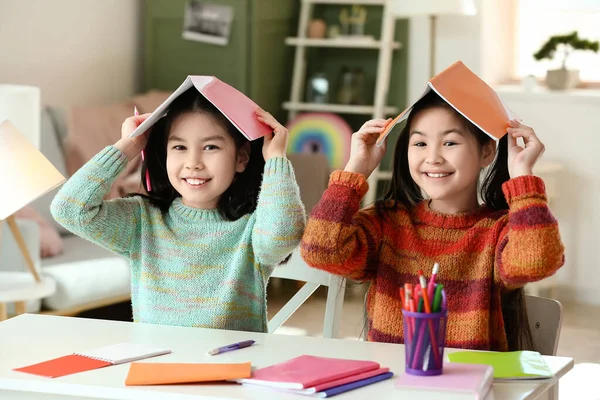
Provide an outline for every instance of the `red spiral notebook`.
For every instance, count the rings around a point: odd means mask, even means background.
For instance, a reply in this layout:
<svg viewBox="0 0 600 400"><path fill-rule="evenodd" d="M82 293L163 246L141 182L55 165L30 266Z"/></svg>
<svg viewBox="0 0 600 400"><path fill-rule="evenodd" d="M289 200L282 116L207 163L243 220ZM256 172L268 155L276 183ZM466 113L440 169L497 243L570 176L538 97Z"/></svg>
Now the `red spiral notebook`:
<svg viewBox="0 0 600 400"><path fill-rule="evenodd" d="M151 345L131 343L119 343L112 345L106 346L53 359L24 367L14 369L13 370L53 378L105 367L112 365L120 364L156 356L171 353L170 349L157 347Z"/></svg>
<svg viewBox="0 0 600 400"><path fill-rule="evenodd" d="M169 105L179 96L192 87L193 87L217 108L247 139L252 141L271 133L273 129L257 120L256 113L258 106L255 102L233 87L213 76L189 75L186 79L150 116L131 133L129 137L134 137L140 135L146 131L167 113Z"/></svg>

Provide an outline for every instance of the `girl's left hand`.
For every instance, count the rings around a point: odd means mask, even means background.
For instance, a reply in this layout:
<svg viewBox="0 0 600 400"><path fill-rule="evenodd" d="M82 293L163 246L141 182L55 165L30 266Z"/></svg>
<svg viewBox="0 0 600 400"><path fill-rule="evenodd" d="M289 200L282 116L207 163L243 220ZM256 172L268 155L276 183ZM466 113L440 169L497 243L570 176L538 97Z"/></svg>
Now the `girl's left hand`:
<svg viewBox="0 0 600 400"><path fill-rule="evenodd" d="M288 130L282 125L269 113L260 108L256 110L257 118L260 122L264 123L273 129L273 133L264 136L263 155L265 161L271 158L278 157L284 157L286 153L288 137Z"/></svg>
<svg viewBox="0 0 600 400"><path fill-rule="evenodd" d="M508 137L508 165L510 177L513 178L524 175L533 175L533 166L545 150L544 146L531 127L524 125L515 120L511 120L507 131ZM523 138L525 148L520 147L516 142L519 137Z"/></svg>

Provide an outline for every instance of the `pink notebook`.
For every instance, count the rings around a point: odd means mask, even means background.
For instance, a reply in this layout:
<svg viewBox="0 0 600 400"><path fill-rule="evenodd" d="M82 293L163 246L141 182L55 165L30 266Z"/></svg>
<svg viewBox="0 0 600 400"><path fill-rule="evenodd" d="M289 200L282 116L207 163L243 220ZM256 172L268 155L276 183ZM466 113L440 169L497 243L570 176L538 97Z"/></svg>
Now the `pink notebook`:
<svg viewBox="0 0 600 400"><path fill-rule="evenodd" d="M217 108L248 140L255 140L272 132L272 128L258 121L255 111L259 106L253 101L245 95L233 87L213 76L189 75L186 79L150 116L131 133L129 137L134 137L143 133L151 127L162 117L166 114L169 106L176 98L192 87L193 87Z"/></svg>
<svg viewBox="0 0 600 400"><path fill-rule="evenodd" d="M404 373L396 380L396 388L401 389L402 396L411 394L419 397L414 398L422 398L425 391L427 392L429 398L451 399L456 400L469 399L480 400L484 399L490 390L493 382L493 368L487 365L477 364L444 363L443 370L443 374L438 376L417 376Z"/></svg>
<svg viewBox="0 0 600 400"><path fill-rule="evenodd" d="M340 359L334 358L329 358L307 355L303 355L290 360L254 371L251 378L238 380L239 383L271 387L275 388L296 389L302 389L314 387L328 382L342 379L348 377L379 369L380 365L376 362L370 361Z"/></svg>

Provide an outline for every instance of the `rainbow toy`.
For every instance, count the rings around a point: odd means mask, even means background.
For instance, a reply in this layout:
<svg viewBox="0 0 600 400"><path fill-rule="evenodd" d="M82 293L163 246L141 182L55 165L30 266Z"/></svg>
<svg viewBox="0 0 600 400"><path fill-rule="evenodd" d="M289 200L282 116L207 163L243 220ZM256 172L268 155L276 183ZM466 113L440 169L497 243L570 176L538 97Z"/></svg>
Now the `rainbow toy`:
<svg viewBox="0 0 600 400"><path fill-rule="evenodd" d="M352 129L345 120L335 114L327 113L306 113L298 116L288 123L289 138L287 152L290 153L323 153L327 156L329 163L332 168L343 168L349 159L351 142Z"/></svg>

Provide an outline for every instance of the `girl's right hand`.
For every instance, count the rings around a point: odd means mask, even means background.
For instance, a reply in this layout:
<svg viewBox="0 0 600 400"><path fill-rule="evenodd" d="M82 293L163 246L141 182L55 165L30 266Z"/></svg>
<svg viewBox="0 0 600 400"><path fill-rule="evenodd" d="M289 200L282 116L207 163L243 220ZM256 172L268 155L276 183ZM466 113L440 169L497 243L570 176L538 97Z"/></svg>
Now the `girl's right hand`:
<svg viewBox="0 0 600 400"><path fill-rule="evenodd" d="M350 158L344 170L350 172L359 173L368 178L381 161L386 151L387 138L379 148L375 143L386 126L392 120L391 119L375 119L367 121L357 132L352 135L351 144L351 151Z"/></svg>
<svg viewBox="0 0 600 400"><path fill-rule="evenodd" d="M140 115L127 118L123 123L121 129L121 139L115 143L114 147L115 147L125 154L129 160L131 160L139 155L141 151L145 148L151 128L149 129L141 135L131 138L129 136L139 125L151 115L150 113Z"/></svg>

